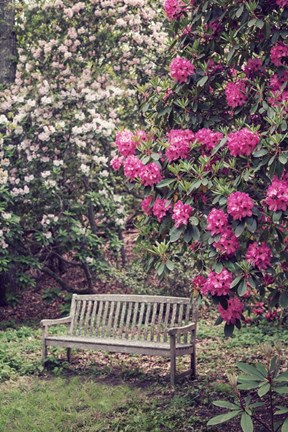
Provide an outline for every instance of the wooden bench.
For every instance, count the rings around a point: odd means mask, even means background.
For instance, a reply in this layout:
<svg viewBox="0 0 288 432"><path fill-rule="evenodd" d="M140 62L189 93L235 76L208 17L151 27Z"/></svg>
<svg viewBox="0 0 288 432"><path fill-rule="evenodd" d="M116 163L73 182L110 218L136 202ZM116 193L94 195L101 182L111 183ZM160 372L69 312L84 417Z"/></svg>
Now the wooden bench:
<svg viewBox="0 0 288 432"><path fill-rule="evenodd" d="M63 347L67 348L67 359L71 361L71 348L98 350L112 352L131 353L171 357L171 384L175 385L176 369L176 357L188 354L191 359L190 370L180 375L189 375L194 379L196 375L196 358L195 341L197 318L197 311L193 309L190 298L173 297L102 294L92 295L77 295L73 294L69 317L57 319L47 319L40 321L43 329L43 347L42 358L44 365L47 357L47 350L49 346ZM59 324L69 324L67 335L48 335L48 327Z"/></svg>

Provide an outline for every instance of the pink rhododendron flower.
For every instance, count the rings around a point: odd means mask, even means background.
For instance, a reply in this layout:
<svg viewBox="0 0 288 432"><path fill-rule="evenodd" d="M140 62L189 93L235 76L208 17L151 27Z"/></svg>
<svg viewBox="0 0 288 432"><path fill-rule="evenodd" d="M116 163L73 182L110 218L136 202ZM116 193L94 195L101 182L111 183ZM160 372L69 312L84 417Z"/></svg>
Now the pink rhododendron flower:
<svg viewBox="0 0 288 432"><path fill-rule="evenodd" d="M160 182L162 178L159 165L154 162L152 162L144 166L142 163L142 169L141 167L140 174L141 184L144 186L151 186Z"/></svg>
<svg viewBox="0 0 288 432"><path fill-rule="evenodd" d="M117 171L121 168L123 162L123 158L120 158L116 156L115 157L114 156L110 162L110 166L114 169L112 170Z"/></svg>
<svg viewBox="0 0 288 432"><path fill-rule="evenodd" d="M173 219L175 223L175 227L177 228L182 225L187 225L191 212L193 208L188 204L184 204L181 200L178 200L176 204L174 205L172 219Z"/></svg>
<svg viewBox="0 0 288 432"><path fill-rule="evenodd" d="M276 91L278 90L280 91L283 85L283 84L287 83L288 79L288 70L283 70L280 76L280 74L275 74L270 78L269 82L269 86L272 91Z"/></svg>
<svg viewBox="0 0 288 432"><path fill-rule="evenodd" d="M227 228L221 235L220 239L212 245L216 248L216 250L227 256L235 254L238 249L239 249L240 245L238 240L233 231L229 228Z"/></svg>
<svg viewBox="0 0 288 432"><path fill-rule="evenodd" d="M248 194L243 192L234 192L228 197L227 202L227 209L228 213L232 216L233 220L240 220L245 217L248 216L252 216L252 209L254 205L254 202Z"/></svg>
<svg viewBox="0 0 288 432"><path fill-rule="evenodd" d="M202 295L206 295L210 294L213 296L223 296L227 295L230 291L230 287L233 279L231 274L227 269L223 269L220 273L217 273L213 271L209 273L206 281L201 290Z"/></svg>
<svg viewBox="0 0 288 432"><path fill-rule="evenodd" d="M275 321L278 317L278 311L276 309L273 311L269 311L264 315L265 319L267 319L269 321Z"/></svg>
<svg viewBox="0 0 288 432"><path fill-rule="evenodd" d="M227 145L232 156L240 156L242 155L246 156L250 155L258 144L260 140L258 133L250 131L248 128L244 128L239 131L233 132L228 135Z"/></svg>
<svg viewBox="0 0 288 432"><path fill-rule="evenodd" d="M228 215L221 209L219 209L213 208L210 212L207 217L207 225L206 229L210 232L212 236L219 234L221 234L227 230L228 222Z"/></svg>
<svg viewBox="0 0 288 432"><path fill-rule="evenodd" d="M125 159L123 163L124 171L124 175L131 180L133 180L137 177L139 177L143 166L142 162L137 156L131 155L132 156L128 156L126 160Z"/></svg>
<svg viewBox="0 0 288 432"><path fill-rule="evenodd" d="M145 131L143 130L136 130L134 133L134 139L136 144L136 148L142 141L146 141L147 139L147 135Z"/></svg>
<svg viewBox="0 0 288 432"><path fill-rule="evenodd" d="M180 158L184 159L189 156L190 145L192 141L193 143L194 137L194 133L188 129L186 130L176 129L171 131L167 134L168 138L169 146L166 151L166 155L169 162L176 160Z"/></svg>
<svg viewBox="0 0 288 432"><path fill-rule="evenodd" d="M153 198L151 196L147 196L142 200L141 205L142 211L148 216L152 214L152 209L151 202Z"/></svg>
<svg viewBox="0 0 288 432"><path fill-rule="evenodd" d="M192 279L192 284L193 288L199 289L200 290L205 283L206 282L206 278L204 276L200 275L196 276L196 277Z"/></svg>
<svg viewBox="0 0 288 432"><path fill-rule="evenodd" d="M249 263L256 267L260 270L264 270L268 267L270 266L270 262L271 260L272 254L271 250L267 244L263 242L258 245L257 241L253 243L249 245L246 255L246 258Z"/></svg>
<svg viewBox="0 0 288 432"><path fill-rule="evenodd" d="M217 146L223 137L223 134L219 132L213 132L212 130L205 128L200 129L196 132L195 137L206 149L207 150L213 150L213 148Z"/></svg>
<svg viewBox="0 0 288 432"><path fill-rule="evenodd" d="M184 83L188 81L189 76L191 76L195 71L195 67L188 59L184 58L178 56L171 61L170 66L170 74L174 81L181 83Z"/></svg>
<svg viewBox="0 0 288 432"><path fill-rule="evenodd" d="M251 59L248 59L247 63L244 67L244 71L246 75L248 78L252 78L260 72L262 67L262 60L258 58L259 59L255 59L249 58Z"/></svg>
<svg viewBox="0 0 288 432"><path fill-rule="evenodd" d="M116 144L118 148L119 152L122 156L126 157L130 155L134 155L135 153L136 147L136 143L134 139L134 135L131 131L127 130L123 130L125 131L118 132L116 135Z"/></svg>
<svg viewBox="0 0 288 432"><path fill-rule="evenodd" d="M265 310L264 303L262 302L258 302L256 303L255 304L253 310L252 308L252 313L256 314L257 315L262 315Z"/></svg>
<svg viewBox="0 0 288 432"><path fill-rule="evenodd" d="M282 59L288 56L288 45L287 45L283 43L278 43L271 49L270 54L271 61L275 66L279 66L283 65L283 63Z"/></svg>
<svg viewBox="0 0 288 432"><path fill-rule="evenodd" d="M239 106L241 106L245 104L247 100L245 81L239 79L238 81L234 82L230 82L226 85L225 92L227 103L229 107L235 108Z"/></svg>
<svg viewBox="0 0 288 432"><path fill-rule="evenodd" d="M288 0L276 0L276 4L281 7L283 8L288 7Z"/></svg>
<svg viewBox="0 0 288 432"><path fill-rule="evenodd" d="M243 304L238 297L233 297L228 300L228 307L229 308L225 309L221 306L221 304L218 305L218 310L220 315L223 320L227 322L227 324L235 324L237 320L241 320L242 313L244 306Z"/></svg>
<svg viewBox="0 0 288 432"><path fill-rule="evenodd" d="M288 181L284 180L279 180L275 175L271 184L267 190L265 202L268 207L270 211L286 211L288 207Z"/></svg>
<svg viewBox="0 0 288 432"><path fill-rule="evenodd" d="M158 221L161 222L163 218L164 218L171 207L172 207L168 200L159 198L157 198L154 203L153 206L152 211L154 216L156 216Z"/></svg>
<svg viewBox="0 0 288 432"><path fill-rule="evenodd" d="M165 0L164 4L164 8L166 16L167 16L168 20L172 21L177 19L181 17L185 11L187 7L185 3L181 0Z"/></svg>

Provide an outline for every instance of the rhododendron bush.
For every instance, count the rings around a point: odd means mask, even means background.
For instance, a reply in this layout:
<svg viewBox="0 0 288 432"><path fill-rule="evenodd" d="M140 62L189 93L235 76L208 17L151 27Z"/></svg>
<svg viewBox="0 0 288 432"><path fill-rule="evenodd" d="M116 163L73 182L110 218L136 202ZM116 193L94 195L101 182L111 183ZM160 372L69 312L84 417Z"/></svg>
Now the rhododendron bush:
<svg viewBox="0 0 288 432"><path fill-rule="evenodd" d="M173 269L173 263L187 250L191 249L198 275L192 283L193 289L213 299L218 308L220 319L226 321L225 330L228 335L235 326L240 327L246 304L257 295L268 301L267 305L273 316L281 315L288 304L288 240L287 227L288 205L288 151L287 128L288 95L287 82L287 2L275 0L242 1L166 0L164 4L166 15L173 25L176 36L170 51L171 57L166 79L153 79L146 90L143 108L147 122L147 132L119 132L118 140L119 158L114 159L118 170L123 164L124 174L133 187L142 189L145 196L142 202L143 217L139 224L149 257L149 264L156 268L158 275L164 275ZM123 136L127 138L124 145L119 145Z"/></svg>
<svg viewBox="0 0 288 432"><path fill-rule="evenodd" d="M135 84L143 84L158 66L157 59L165 48L166 34L159 19L159 2L147 0L94 0L83 2L68 0L46 0L18 5L17 25L19 58L15 83L0 93L0 179L1 191L0 234L0 272L5 272L12 266L20 272L20 281L27 281L25 270L32 266L56 277L57 269L69 264L82 267L91 288L94 271L101 272L105 266L102 254L104 245L110 252L119 250L120 242L117 236L125 224L122 197L113 190L113 176L109 169L108 161L115 130L123 122L136 124L141 121L138 111L138 94Z"/></svg>

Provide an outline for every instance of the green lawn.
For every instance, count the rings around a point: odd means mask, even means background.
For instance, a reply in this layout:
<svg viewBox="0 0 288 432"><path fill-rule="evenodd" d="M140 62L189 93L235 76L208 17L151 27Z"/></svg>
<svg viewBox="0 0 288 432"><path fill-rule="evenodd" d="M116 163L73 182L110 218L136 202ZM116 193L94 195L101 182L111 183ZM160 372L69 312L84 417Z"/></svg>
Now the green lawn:
<svg viewBox="0 0 288 432"><path fill-rule="evenodd" d="M280 328L273 324L269 324L244 328L230 339L225 339L222 326L214 327L211 319L200 319L197 344L198 356L198 378L195 382L184 381L173 390L169 385L169 361L163 358L154 358L92 352L74 352L71 366L66 362L64 350L51 349L50 354L48 371L43 369L40 362L41 352L41 332L32 326L23 326L16 328L7 328L0 333L0 432L62 432L77 431L84 432L109 431L118 432L173 431L182 432L226 431L241 432L236 420L232 425L210 428L206 427L207 420L216 412L212 405L213 400L232 395L225 376L226 371L235 371L235 362L240 361L249 361L253 362L262 358L262 343L272 344L281 341L283 358L288 358L288 328ZM187 368L188 359L180 359L178 365L179 370Z"/></svg>

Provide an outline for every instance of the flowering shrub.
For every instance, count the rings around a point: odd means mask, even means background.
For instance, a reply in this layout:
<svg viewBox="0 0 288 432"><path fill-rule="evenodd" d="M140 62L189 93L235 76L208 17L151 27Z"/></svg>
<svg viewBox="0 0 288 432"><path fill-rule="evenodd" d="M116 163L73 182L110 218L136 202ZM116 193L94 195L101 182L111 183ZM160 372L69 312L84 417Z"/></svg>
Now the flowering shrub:
<svg viewBox="0 0 288 432"><path fill-rule="evenodd" d="M0 273L14 264L21 273L33 266L59 278L58 266L73 265L81 267L91 288L94 271L100 274L105 266L102 252L105 246L111 252L119 250L120 244L118 234L126 223L122 196L113 189L114 179L109 169L108 158L116 129L124 123L139 124L140 120L136 84L143 85L157 67L157 59L165 47L166 34L158 17L160 3L148 0L121 0L113 1L93 0L84 3L73 0L45 0L38 2L27 2L18 5L17 27L19 56L15 84L0 93L0 168L1 204L0 229L0 241L4 246L0 252ZM127 157L135 158L136 141L131 141L132 133L126 130L115 138L122 157L113 159L113 169L119 170L125 157L124 168L128 177L134 179L136 170L135 161L127 162ZM150 165L142 171L143 184L151 185L159 179L158 166Z"/></svg>
<svg viewBox="0 0 288 432"><path fill-rule="evenodd" d="M203 295L211 297L218 306L221 320L225 320L225 334L230 334L235 326L240 327L248 292L252 295L268 299L269 308L288 307L287 258L288 254L287 211L288 194L287 95L287 47L284 30L288 14L287 2L264 0L233 2L226 0L184 2L166 0L165 5L166 14L173 25L176 36L170 51L172 58L166 79L153 79L145 89L145 101L143 106L148 128L152 132L149 139L138 141L134 157L146 167L158 165L156 181L143 183L141 176L142 168L133 176L131 187L142 189L147 196L142 202L143 218L137 226L142 230L150 265L155 267L160 276L166 275L186 249L192 251L199 276L193 286ZM159 218L152 209L159 200L169 203Z"/></svg>

